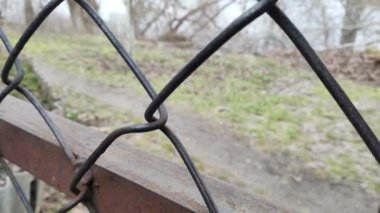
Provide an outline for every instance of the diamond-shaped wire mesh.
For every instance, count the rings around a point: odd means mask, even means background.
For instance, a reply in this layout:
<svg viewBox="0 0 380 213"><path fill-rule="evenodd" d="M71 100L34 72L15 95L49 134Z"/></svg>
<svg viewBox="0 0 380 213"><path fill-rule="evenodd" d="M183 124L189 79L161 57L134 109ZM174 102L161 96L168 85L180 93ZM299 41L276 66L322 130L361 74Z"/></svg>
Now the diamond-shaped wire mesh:
<svg viewBox="0 0 380 213"><path fill-rule="evenodd" d="M97 160L118 137L126 134L156 131L161 131L171 141L183 160L197 187L202 196L207 207L210 212L218 212L217 206L183 145L180 140L166 124L168 117L164 102L173 92L213 54L237 33L266 12L288 36L315 72L357 131L379 164L380 162L380 144L373 132L344 92L303 36L284 13L276 5L277 0L262 0L239 16L212 40L171 79L161 91L157 93L140 68L97 13L86 0L74 0L78 5L89 15L109 40L136 77L152 100L145 112L146 123L121 127L110 133L92 153L86 160L80 160L67 144L59 129L36 98L25 88L19 85L25 74L21 63L17 58L28 41L39 28L44 21L64 0L51 0L42 10L24 32L13 49L4 32L0 28L0 37L9 54L1 72L2 82L7 85L0 93L0 102L12 92L16 91L25 96L36 109L49 127L67 157L72 163L76 170L69 189L78 196L58 212L67 212L79 203L84 203L91 213L96 211L91 199L86 194L92 186L93 178L91 168ZM28 212L33 212L32 208L21 189L11 170L6 169L21 200ZM16 76L10 79L10 70L14 64L16 68ZM6 162L1 159L0 163L8 169ZM157 110L159 117L153 117Z"/></svg>

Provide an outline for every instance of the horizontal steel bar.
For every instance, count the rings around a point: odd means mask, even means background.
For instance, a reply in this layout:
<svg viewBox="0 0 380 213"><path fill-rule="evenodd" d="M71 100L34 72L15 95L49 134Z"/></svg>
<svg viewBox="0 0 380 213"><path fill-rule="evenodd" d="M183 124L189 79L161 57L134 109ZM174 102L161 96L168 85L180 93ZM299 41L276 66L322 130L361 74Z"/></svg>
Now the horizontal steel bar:
<svg viewBox="0 0 380 213"><path fill-rule="evenodd" d="M94 200L99 212L208 212L206 207L190 176L185 168L129 145L124 141L117 141L97 162L94 168L94 183L93 192ZM51 132L44 124L42 119L30 104L8 96L0 106L0 152L6 158L66 194L70 195L69 185L73 174L73 167L59 147ZM204 178L211 191L221 212L285 212L283 210L230 185L206 176ZM105 136L103 133L52 114L53 119L62 131L66 139L76 154L87 157Z"/></svg>

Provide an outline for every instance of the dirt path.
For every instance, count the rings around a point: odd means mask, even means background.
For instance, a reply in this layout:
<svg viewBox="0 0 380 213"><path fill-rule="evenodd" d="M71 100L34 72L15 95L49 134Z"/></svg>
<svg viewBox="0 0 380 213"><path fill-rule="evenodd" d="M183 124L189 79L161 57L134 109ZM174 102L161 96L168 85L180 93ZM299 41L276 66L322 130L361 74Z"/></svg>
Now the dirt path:
<svg viewBox="0 0 380 213"><path fill-rule="evenodd" d="M208 166L231 172L236 178L245 183L243 187L248 191L252 191L277 205L300 212L345 212L350 213L365 212L372 213L377 212L380 200L366 193L358 187L334 183L317 178L303 168L299 162L285 157L273 157L249 147L249 138L242 138L229 131L227 126L214 124L203 118L189 107L185 109L174 106L168 106L169 114L169 125L177 134L192 155L197 157ZM143 116L144 110L149 104L148 96L141 96L131 90L103 86L99 84L78 77L63 71L51 68L39 60L33 59L32 63L36 70L48 84L68 87L76 91L98 99L108 104L128 110L138 116Z"/></svg>

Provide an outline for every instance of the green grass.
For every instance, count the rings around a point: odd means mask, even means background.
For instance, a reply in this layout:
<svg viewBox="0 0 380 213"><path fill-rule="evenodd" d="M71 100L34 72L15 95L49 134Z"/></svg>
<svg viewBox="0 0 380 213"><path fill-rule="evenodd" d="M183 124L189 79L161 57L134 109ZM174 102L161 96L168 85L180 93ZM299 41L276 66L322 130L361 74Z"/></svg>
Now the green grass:
<svg viewBox="0 0 380 213"><path fill-rule="evenodd" d="M142 123L142 120L136 117L128 111L123 111L122 109L111 106L91 97L63 88L54 88L54 96L59 101L60 109L56 112L61 114L65 117L69 119L85 125L94 127L99 129L106 133L108 133L122 126L126 126L134 124ZM170 160L178 160L176 154L175 149L171 143L160 132L152 132L144 134L131 134L124 137L124 139L130 143L150 152Z"/></svg>
<svg viewBox="0 0 380 213"><path fill-rule="evenodd" d="M34 71L32 66L23 58L20 61L22 62L22 66L25 74L24 75L23 79L20 85L29 90L41 103L44 107L48 109L52 109L52 98L50 94L50 89L44 84L42 80ZM2 52L0 52L0 64L4 64L6 60L6 53ZM16 91L14 91L10 93L13 96L26 100L26 99L23 95ZM16 75L16 69L13 67L10 72L9 79L13 79Z"/></svg>
<svg viewBox="0 0 380 213"><path fill-rule="evenodd" d="M328 163L327 170L336 178L342 179L346 178L350 178L351 180L356 179L358 175L356 170L355 169L355 163L351 156L351 155L344 153L342 154L337 155L339 156L331 157L327 158L326 161Z"/></svg>
<svg viewBox="0 0 380 213"><path fill-rule="evenodd" d="M55 105L60 105L60 113L62 113L64 117L89 126L108 127L116 127L122 125L120 124L126 125L137 120L132 114L128 112L101 102L96 99L83 94L72 91L68 89L60 88L54 88L53 92L53 96L56 98L58 103Z"/></svg>
<svg viewBox="0 0 380 213"><path fill-rule="evenodd" d="M195 72L168 100L170 104L197 109L203 115L218 122L228 122L239 133L252 138L251 146L267 152L290 155L302 160L307 164L320 166L310 166L318 173L325 174L329 177L364 183L368 190L379 191L380 174L377 164L350 124L325 89L310 72L290 69L268 58L255 57L247 54L216 54ZM33 38L26 48L27 53L42 58L48 63L72 73L110 86L130 88L142 93L143 90L133 75L108 41L99 37L76 37L75 40L68 36L42 36ZM170 48L164 45L138 42L133 57L158 91L162 88L195 53L195 51ZM377 134L380 134L380 125L377 121L380 116L377 107L380 103L380 88L361 84L340 78L342 85ZM141 141L149 139L154 142L147 144L136 142L141 147L151 147L154 152L161 152L173 157L174 149L155 135L140 136ZM70 111L69 118L78 119L79 113Z"/></svg>
<svg viewBox="0 0 380 213"><path fill-rule="evenodd" d="M83 124L92 126L98 128L106 133L110 133L113 130L121 126L130 125L142 122L128 112L124 112L120 109L103 103L91 97L62 88L54 88L54 97L60 97L62 104L62 114L67 118ZM140 134L132 134L123 137L127 142L147 151L177 163L182 164L182 161L170 141L159 131ZM200 159L194 156L192 156L193 161L199 171L206 172L213 175L222 180L235 183L239 186L244 187L245 183L238 179L231 173L225 170L207 165Z"/></svg>

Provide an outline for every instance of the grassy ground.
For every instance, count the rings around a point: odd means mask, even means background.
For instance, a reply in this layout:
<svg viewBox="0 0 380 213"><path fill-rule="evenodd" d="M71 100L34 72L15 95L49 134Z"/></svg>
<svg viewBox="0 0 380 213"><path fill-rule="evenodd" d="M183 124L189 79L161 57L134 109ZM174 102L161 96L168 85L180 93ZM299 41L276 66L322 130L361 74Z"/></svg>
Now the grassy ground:
<svg viewBox="0 0 380 213"><path fill-rule="evenodd" d="M292 155L302 160L319 175L335 179L337 181L359 182L362 186L370 191L380 191L380 174L378 166L351 126L330 96L310 71L290 69L271 59L238 54L216 54L169 98L174 104L191 106L206 116L219 122L226 122L237 132L252 138L251 146L269 153ZM62 36L43 37L34 37L25 49L30 54L43 58L45 62L73 73L115 87L133 88L142 93L143 91L127 67L105 39L98 37L79 37L74 40L70 37ZM162 44L138 43L133 55L139 65L158 91L193 55L195 51L172 48ZM369 86L343 79L339 79L343 87L372 127L376 133L380 133L380 125L377 121L380 114L377 109L380 102L380 88ZM170 153L175 151L159 145L157 149L164 149ZM71 112L67 116L77 120L76 114ZM139 145L151 147L140 140ZM105 116L115 117L113 112Z"/></svg>
<svg viewBox="0 0 380 213"><path fill-rule="evenodd" d="M136 117L127 111L106 104L91 97L78 93L66 88L53 88L53 96L59 98L59 102L54 103L56 106L55 111L60 114L70 119L88 126L94 127L101 130L106 133L109 133L117 128L135 123L143 123L144 121ZM143 149L167 159L181 164L182 162L173 146L162 133L157 131L143 134L135 134L123 136L124 139L130 143ZM234 176L231 172L205 164L201 159L191 156L198 169L203 172L210 174L222 180L237 184L238 186L242 186L245 184Z"/></svg>
<svg viewBox="0 0 380 213"><path fill-rule="evenodd" d="M25 63L26 59L22 59L23 63L23 67L25 74L23 79L20 85L27 88L44 106L47 109L52 109L52 98L49 94L49 90L44 84L41 78L33 72L33 69L29 63ZM0 51L0 64L4 64L6 59L6 53ZM21 94L16 91L14 91L10 94L12 95L25 100L27 99ZM16 69L12 68L9 79L10 78L11 80L16 74Z"/></svg>

